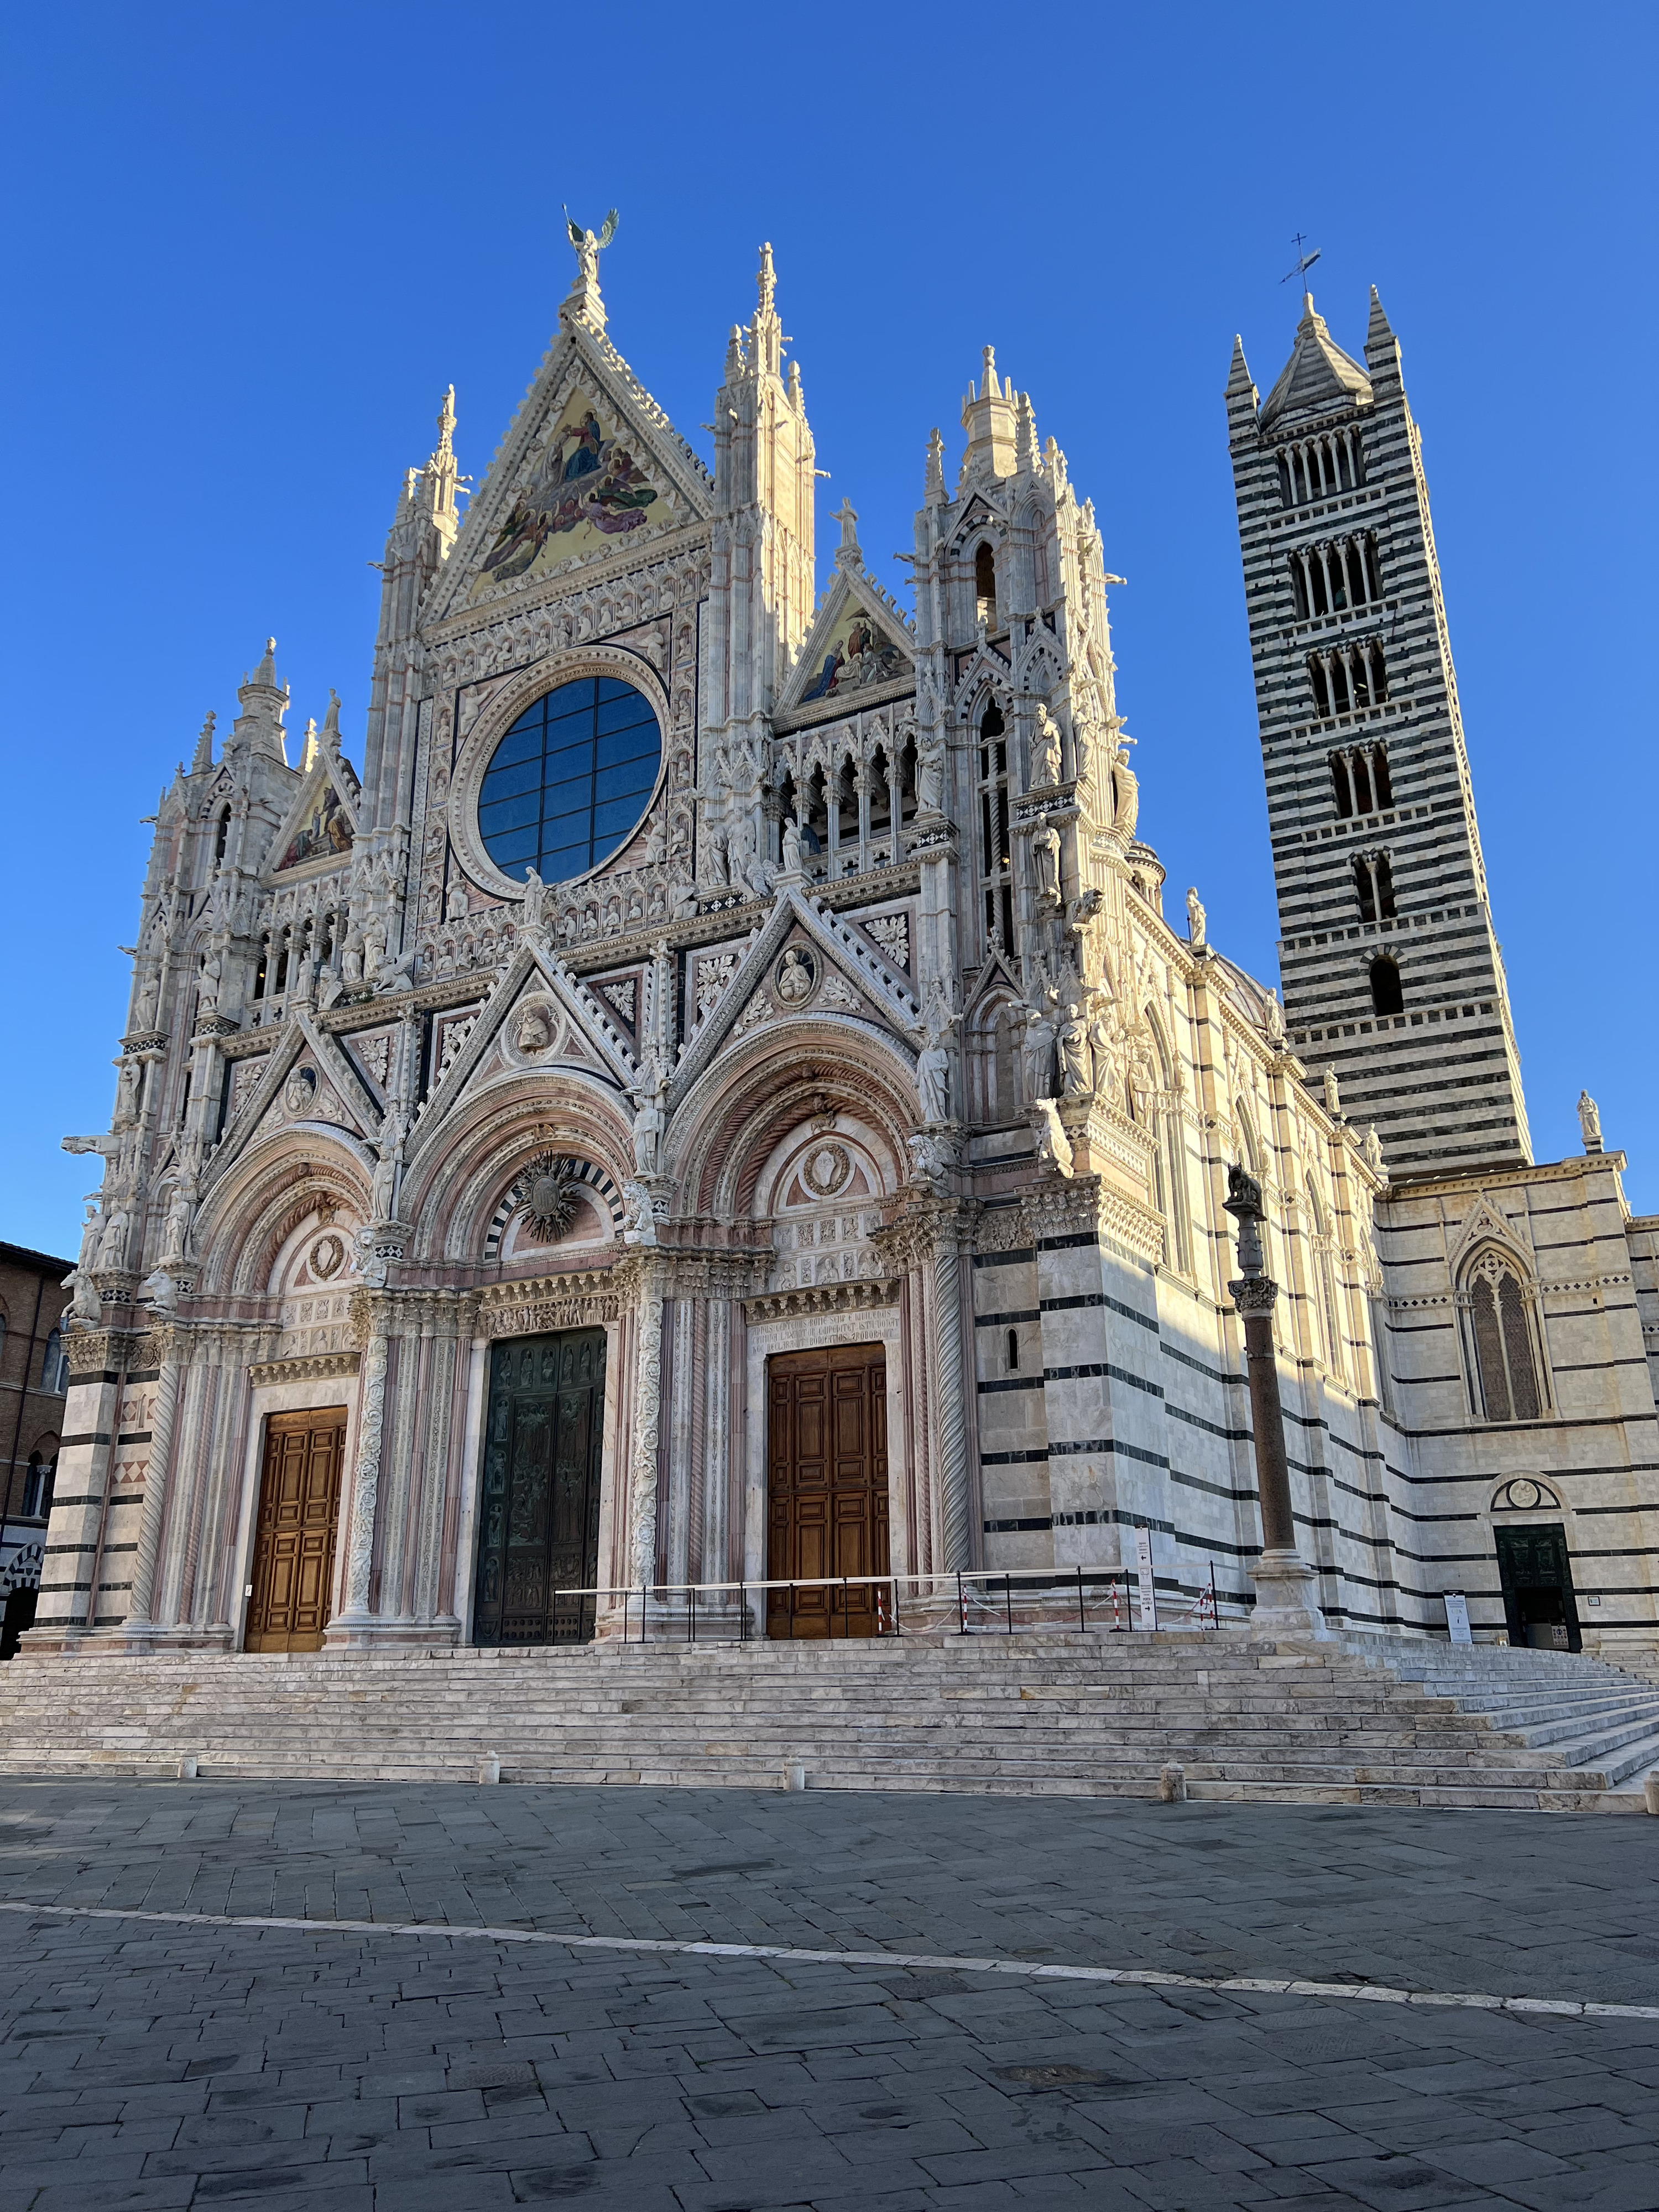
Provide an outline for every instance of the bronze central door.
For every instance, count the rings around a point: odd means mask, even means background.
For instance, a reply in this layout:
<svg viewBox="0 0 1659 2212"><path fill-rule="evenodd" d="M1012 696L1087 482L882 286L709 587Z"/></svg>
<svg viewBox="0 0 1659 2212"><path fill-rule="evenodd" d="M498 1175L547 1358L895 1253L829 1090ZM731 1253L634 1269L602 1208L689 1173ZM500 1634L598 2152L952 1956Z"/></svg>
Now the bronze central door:
<svg viewBox="0 0 1659 2212"><path fill-rule="evenodd" d="M244 1649L251 1651L302 1651L320 1650L329 1613L343 1469L347 1412L342 1407L269 1417Z"/></svg>
<svg viewBox="0 0 1659 2212"><path fill-rule="evenodd" d="M776 1356L769 1361L769 1580L885 1575L890 1565L885 1406L885 1352L881 1345L865 1345ZM768 1628L773 1637L869 1636L878 1632L878 1609L889 1594L868 1584L856 1587L769 1591Z"/></svg>
<svg viewBox="0 0 1659 2212"><path fill-rule="evenodd" d="M557 1591L592 1587L597 1578L606 1346L602 1328L499 1343L493 1353L479 1504L473 1638L480 1645L585 1642L593 1632L595 1600L557 1595Z"/></svg>

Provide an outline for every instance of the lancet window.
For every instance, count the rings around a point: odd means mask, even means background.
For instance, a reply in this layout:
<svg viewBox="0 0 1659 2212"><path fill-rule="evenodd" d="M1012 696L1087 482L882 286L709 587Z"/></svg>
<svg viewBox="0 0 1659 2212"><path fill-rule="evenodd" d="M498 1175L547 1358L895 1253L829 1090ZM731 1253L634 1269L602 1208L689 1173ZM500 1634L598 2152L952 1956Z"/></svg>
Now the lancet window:
<svg viewBox="0 0 1659 2212"><path fill-rule="evenodd" d="M997 628L997 603L994 551L989 542L982 540L975 550L975 581L977 615L986 624L988 630Z"/></svg>
<svg viewBox="0 0 1659 2212"><path fill-rule="evenodd" d="M1374 533L1367 532L1313 546L1295 549L1287 555L1299 619L1305 620L1368 605L1382 598L1382 586Z"/></svg>
<svg viewBox="0 0 1659 2212"><path fill-rule="evenodd" d="M1396 908L1390 860L1386 852L1356 854L1353 863L1354 881L1362 921L1369 923L1395 918Z"/></svg>
<svg viewBox="0 0 1659 2212"><path fill-rule="evenodd" d="M1381 642L1374 640L1310 653L1307 663L1316 714L1322 719L1376 706L1386 702L1389 695L1385 655Z"/></svg>
<svg viewBox="0 0 1659 2212"><path fill-rule="evenodd" d="M1341 430L1310 438L1282 448L1279 459L1281 501L1285 507L1296 507L1333 494L1357 489L1365 482L1362 438L1358 429L1346 427Z"/></svg>
<svg viewBox="0 0 1659 2212"><path fill-rule="evenodd" d="M1380 955L1370 963L1369 979L1374 1013L1379 1016L1396 1016L1404 1011L1403 990L1397 964L1389 956Z"/></svg>
<svg viewBox="0 0 1659 2212"><path fill-rule="evenodd" d="M1464 1291L1477 1411L1487 1421L1502 1422L1537 1419L1544 1411L1534 1298L1514 1262L1504 1254L1490 1248L1480 1255L1465 1275Z"/></svg>
<svg viewBox="0 0 1659 2212"><path fill-rule="evenodd" d="M1379 743L1371 745L1342 748L1328 755L1337 815L1345 819L1392 807L1394 802L1386 745Z"/></svg>
<svg viewBox="0 0 1659 2212"><path fill-rule="evenodd" d="M68 1385L68 1360L59 1329L55 1327L49 1334L44 1352L40 1378L41 1390L57 1394L66 1391Z"/></svg>
<svg viewBox="0 0 1659 2212"><path fill-rule="evenodd" d="M227 850L231 817L231 808L227 805L222 810L217 819L214 857L216 863L223 860Z"/></svg>
<svg viewBox="0 0 1659 2212"><path fill-rule="evenodd" d="M978 754L981 846L981 884L985 935L988 946L1011 955L1014 950L1007 745L1001 714L994 702L987 708L980 726Z"/></svg>

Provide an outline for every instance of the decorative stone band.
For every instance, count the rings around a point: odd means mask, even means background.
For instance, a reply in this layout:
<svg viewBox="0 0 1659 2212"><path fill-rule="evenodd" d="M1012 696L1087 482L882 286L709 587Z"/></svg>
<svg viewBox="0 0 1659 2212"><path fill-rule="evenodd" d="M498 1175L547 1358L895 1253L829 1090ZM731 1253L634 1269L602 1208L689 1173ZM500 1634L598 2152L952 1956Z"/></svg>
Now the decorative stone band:
<svg viewBox="0 0 1659 2212"><path fill-rule="evenodd" d="M626 1300L616 1271L601 1268L491 1286L477 1295L477 1333L491 1339L544 1334L563 1329L603 1325L617 1320Z"/></svg>
<svg viewBox="0 0 1659 2212"><path fill-rule="evenodd" d="M361 1364L361 1353L356 1351L259 1362L248 1368L249 1381L255 1388L356 1375Z"/></svg>
<svg viewBox="0 0 1659 2212"><path fill-rule="evenodd" d="M744 1316L750 1325L813 1314L871 1310L893 1304L899 1290L896 1276L867 1278L790 1289L750 1297L744 1302Z"/></svg>

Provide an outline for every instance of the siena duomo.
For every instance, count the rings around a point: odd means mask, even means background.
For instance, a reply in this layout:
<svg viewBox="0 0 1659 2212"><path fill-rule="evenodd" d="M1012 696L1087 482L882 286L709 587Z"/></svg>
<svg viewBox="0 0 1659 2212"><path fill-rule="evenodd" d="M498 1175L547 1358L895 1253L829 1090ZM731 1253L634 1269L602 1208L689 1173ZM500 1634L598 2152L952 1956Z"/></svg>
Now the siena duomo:
<svg viewBox="0 0 1659 2212"><path fill-rule="evenodd" d="M65 1142L103 1160L65 1316L70 1384L31 1652L434 1652L675 1633L684 1617L758 1639L955 1631L968 1602L1075 1607L1144 1561L1169 1613L1214 1601L1223 1630L1263 1620L1262 1543L1228 1170L1259 1183L1295 1534L1311 1603L1339 1636L1447 1634L1449 1592L1464 1594L1475 1638L1620 1656L1657 1650L1659 1218L1632 1218L1588 1096L1579 1156L1534 1162L1401 347L1373 291L1362 355L1338 346L1310 298L1265 400L1237 346L1224 392L1281 926L1282 999L1208 941L1197 894L1169 897L1115 696L1107 555L1091 503L988 347L960 408L961 441L918 426L912 614L872 578L848 501L826 588L814 567L815 442L763 247L756 306L726 342L709 470L612 343L599 279L607 228L574 234L578 273L534 383L463 513L452 393L429 459L404 477L386 547L367 722L349 732L335 698L296 735L272 645L242 680L228 731L209 721L158 805L110 1130Z"/></svg>

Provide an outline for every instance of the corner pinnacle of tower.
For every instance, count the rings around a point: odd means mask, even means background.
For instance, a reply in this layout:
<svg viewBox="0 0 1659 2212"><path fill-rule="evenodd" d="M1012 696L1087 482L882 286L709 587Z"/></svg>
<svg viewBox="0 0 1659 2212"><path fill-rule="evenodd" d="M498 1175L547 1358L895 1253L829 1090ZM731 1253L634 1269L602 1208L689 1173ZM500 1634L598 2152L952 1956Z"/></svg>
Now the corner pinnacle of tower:
<svg viewBox="0 0 1659 2212"><path fill-rule="evenodd" d="M197 741L191 768L191 774L203 773L211 769L213 763L213 744L216 716L210 709L206 715Z"/></svg>
<svg viewBox="0 0 1659 2212"><path fill-rule="evenodd" d="M1370 289L1370 312L1364 349L1368 366L1375 372L1385 368L1399 369L1399 344L1383 309L1377 288L1374 284Z"/></svg>
<svg viewBox="0 0 1659 2212"><path fill-rule="evenodd" d="M1224 395L1228 400L1247 399L1253 412L1256 405L1257 393L1247 362L1241 334L1236 334Z"/></svg>
<svg viewBox="0 0 1659 2212"><path fill-rule="evenodd" d="M929 507L944 504L946 497L944 471L944 441L939 428L934 427L930 434L927 449L925 481L924 505Z"/></svg>

